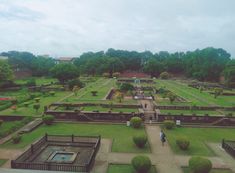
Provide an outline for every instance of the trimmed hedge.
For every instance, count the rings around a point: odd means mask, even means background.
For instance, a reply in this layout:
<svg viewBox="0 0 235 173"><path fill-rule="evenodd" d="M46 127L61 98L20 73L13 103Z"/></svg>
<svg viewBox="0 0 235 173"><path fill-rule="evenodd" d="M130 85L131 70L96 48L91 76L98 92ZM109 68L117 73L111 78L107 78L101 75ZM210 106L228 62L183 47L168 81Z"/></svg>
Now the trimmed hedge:
<svg viewBox="0 0 235 173"><path fill-rule="evenodd" d="M172 120L165 120L163 123L165 128L168 129L173 129L175 125L175 122Z"/></svg>
<svg viewBox="0 0 235 173"><path fill-rule="evenodd" d="M133 167L136 171L138 173L146 173L150 170L152 163L151 165L151 161L147 156L143 156L139 155L141 156L137 156L132 159L131 163Z"/></svg>
<svg viewBox="0 0 235 173"><path fill-rule="evenodd" d="M132 117L130 121L132 127L133 126L135 128L140 128L142 123L142 119L139 117Z"/></svg>
<svg viewBox="0 0 235 173"><path fill-rule="evenodd" d="M142 135L140 136L135 136L133 137L133 141L136 145L137 147L142 148L144 147L147 142L147 136L146 135Z"/></svg>
<svg viewBox="0 0 235 173"><path fill-rule="evenodd" d="M212 164L210 160L205 158L199 157L192 157L189 161L189 167L192 173L209 173L212 168Z"/></svg>
<svg viewBox="0 0 235 173"><path fill-rule="evenodd" d="M43 122L47 125L49 125L53 124L54 118L55 120L54 116L50 115L46 115L42 117Z"/></svg>
<svg viewBox="0 0 235 173"><path fill-rule="evenodd" d="M176 143L181 150L187 150L189 148L190 144L190 141L186 138L184 137L180 137L176 139Z"/></svg>

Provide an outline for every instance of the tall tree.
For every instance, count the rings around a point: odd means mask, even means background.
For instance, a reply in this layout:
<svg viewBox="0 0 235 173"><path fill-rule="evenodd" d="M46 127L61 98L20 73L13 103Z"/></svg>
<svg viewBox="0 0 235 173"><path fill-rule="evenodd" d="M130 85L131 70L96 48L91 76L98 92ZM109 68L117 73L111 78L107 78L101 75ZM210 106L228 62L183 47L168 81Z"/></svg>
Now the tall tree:
<svg viewBox="0 0 235 173"><path fill-rule="evenodd" d="M4 60L0 60L0 83L5 81L12 80L13 78L13 72L8 63L6 63L8 62Z"/></svg>

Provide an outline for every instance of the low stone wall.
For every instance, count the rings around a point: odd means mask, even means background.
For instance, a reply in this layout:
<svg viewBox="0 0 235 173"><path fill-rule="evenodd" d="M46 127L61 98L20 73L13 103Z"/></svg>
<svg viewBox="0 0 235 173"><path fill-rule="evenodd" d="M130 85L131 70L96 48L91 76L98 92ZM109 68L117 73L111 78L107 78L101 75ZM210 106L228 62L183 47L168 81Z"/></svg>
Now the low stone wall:
<svg viewBox="0 0 235 173"><path fill-rule="evenodd" d="M108 93L105 98L107 100L111 100L115 92L115 89L113 87Z"/></svg>
<svg viewBox="0 0 235 173"><path fill-rule="evenodd" d="M136 116L141 117L144 121L144 115L140 113L134 113L116 112L93 112L83 111L79 112L73 111L58 111L48 110L44 113L46 114L53 115L56 119L61 120L67 120L86 121L103 121L120 122L124 122L129 121L132 117Z"/></svg>
<svg viewBox="0 0 235 173"><path fill-rule="evenodd" d="M110 104L100 103L64 103L58 102L60 103L53 103L50 105L48 106L50 107L54 106L65 107L79 107L92 106L96 106L107 107L107 108L111 106ZM115 108L141 108L143 107L139 104L112 104L112 107Z"/></svg>
<svg viewBox="0 0 235 173"><path fill-rule="evenodd" d="M202 116L184 115L175 115L159 114L157 119L159 123L160 122L163 122L165 120L174 120L172 121L180 120L182 124L183 123L197 123L206 124L217 125L230 126L234 126L235 124L235 117L227 118L223 116Z"/></svg>
<svg viewBox="0 0 235 173"><path fill-rule="evenodd" d="M155 107L156 109L169 110L213 110L220 109L231 110L235 110L235 107L230 107L214 106L183 106L167 105L156 105L155 103Z"/></svg>
<svg viewBox="0 0 235 173"><path fill-rule="evenodd" d="M26 117L28 116L14 115L0 115L0 120L7 121L19 121L25 118Z"/></svg>

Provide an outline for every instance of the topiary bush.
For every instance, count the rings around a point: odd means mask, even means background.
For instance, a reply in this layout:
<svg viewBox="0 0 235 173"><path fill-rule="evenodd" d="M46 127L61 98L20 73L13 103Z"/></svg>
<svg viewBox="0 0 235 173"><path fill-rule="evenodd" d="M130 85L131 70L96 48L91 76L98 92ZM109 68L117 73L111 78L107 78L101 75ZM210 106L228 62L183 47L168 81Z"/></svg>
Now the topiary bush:
<svg viewBox="0 0 235 173"><path fill-rule="evenodd" d="M34 104L33 107L36 111L37 113L40 107L40 104Z"/></svg>
<svg viewBox="0 0 235 173"><path fill-rule="evenodd" d="M165 128L168 129L173 129L175 125L175 122L171 120L165 120L163 123Z"/></svg>
<svg viewBox="0 0 235 173"><path fill-rule="evenodd" d="M130 122L132 126L132 127L136 128L140 128L142 123L142 119L139 117L132 117L130 121Z"/></svg>
<svg viewBox="0 0 235 173"><path fill-rule="evenodd" d="M36 103L37 101L37 104L40 100L40 98L35 98L36 99L34 99Z"/></svg>
<svg viewBox="0 0 235 173"><path fill-rule="evenodd" d="M55 91L51 91L49 92L50 96L55 96Z"/></svg>
<svg viewBox="0 0 235 173"><path fill-rule="evenodd" d="M144 147L147 142L147 136L146 135L143 135L139 136L135 136L133 137L133 141L137 147L142 148Z"/></svg>
<svg viewBox="0 0 235 173"><path fill-rule="evenodd" d="M209 173L212 168L212 164L210 160L205 158L199 157L192 157L189 161L189 167L192 173Z"/></svg>
<svg viewBox="0 0 235 173"><path fill-rule="evenodd" d="M151 160L146 156L137 156L133 158L131 162L131 163L133 167L137 173L146 173L150 170L151 166Z"/></svg>
<svg viewBox="0 0 235 173"><path fill-rule="evenodd" d="M25 102L23 103L24 107L28 107L30 103L29 102Z"/></svg>
<svg viewBox="0 0 235 173"><path fill-rule="evenodd" d="M4 120L0 120L0 127L2 125L3 121Z"/></svg>
<svg viewBox="0 0 235 173"><path fill-rule="evenodd" d="M46 115L42 117L43 122L47 125L49 125L53 124L54 118L54 116L50 115Z"/></svg>
<svg viewBox="0 0 235 173"><path fill-rule="evenodd" d="M190 141L186 138L184 137L180 137L176 139L176 143L181 150L187 150L189 148L190 144Z"/></svg>
<svg viewBox="0 0 235 173"><path fill-rule="evenodd" d="M14 144L18 144L21 140L22 136L19 134L15 134L17 135L12 136L12 141Z"/></svg>

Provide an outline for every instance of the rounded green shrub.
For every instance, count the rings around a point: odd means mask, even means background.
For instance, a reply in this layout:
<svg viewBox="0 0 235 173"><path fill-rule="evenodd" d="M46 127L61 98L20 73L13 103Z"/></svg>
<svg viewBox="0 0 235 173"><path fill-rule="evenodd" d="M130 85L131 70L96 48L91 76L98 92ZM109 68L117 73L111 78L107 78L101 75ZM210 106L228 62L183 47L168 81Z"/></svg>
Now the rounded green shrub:
<svg viewBox="0 0 235 173"><path fill-rule="evenodd" d="M137 156L133 158L131 162L131 163L133 167L137 173L146 173L150 170L151 166L151 160L146 156Z"/></svg>
<svg viewBox="0 0 235 173"><path fill-rule="evenodd" d="M4 120L0 120L0 127L2 125L3 121Z"/></svg>
<svg viewBox="0 0 235 173"><path fill-rule="evenodd" d="M37 104L40 100L40 98L34 98L35 102L37 102Z"/></svg>
<svg viewBox="0 0 235 173"><path fill-rule="evenodd" d="M190 141L186 138L184 137L180 137L176 139L176 143L181 150L187 150L189 148L190 144Z"/></svg>
<svg viewBox="0 0 235 173"><path fill-rule="evenodd" d="M147 142L147 136L146 135L142 135L140 136L135 136L133 137L133 141L136 145L137 147L142 148L144 147Z"/></svg>
<svg viewBox="0 0 235 173"><path fill-rule="evenodd" d="M199 157L192 157L189 161L189 167L192 173L209 173L212 168L212 164L210 160L205 158Z"/></svg>
<svg viewBox="0 0 235 173"><path fill-rule="evenodd" d="M50 96L54 96L55 95L55 91L51 91L49 92Z"/></svg>
<svg viewBox="0 0 235 173"><path fill-rule="evenodd" d="M30 103L29 102L25 102L23 103L24 107L28 107Z"/></svg>
<svg viewBox="0 0 235 173"><path fill-rule="evenodd" d="M12 141L14 144L18 144L20 141L22 137L20 134L15 134L17 135L12 136Z"/></svg>
<svg viewBox="0 0 235 173"><path fill-rule="evenodd" d="M37 113L40 107L40 104L36 103L38 104L34 104L33 107L36 111Z"/></svg>
<svg viewBox="0 0 235 173"><path fill-rule="evenodd" d="M142 119L139 117L132 117L130 121L131 125L135 128L140 128L142 123Z"/></svg>
<svg viewBox="0 0 235 173"><path fill-rule="evenodd" d="M171 120L165 120L163 123L165 128L168 129L173 129L175 125L175 122Z"/></svg>
<svg viewBox="0 0 235 173"><path fill-rule="evenodd" d="M51 125L52 124L54 120L54 116L50 115L46 115L42 117L43 122L47 125Z"/></svg>

